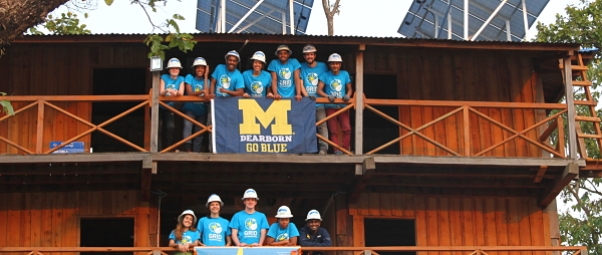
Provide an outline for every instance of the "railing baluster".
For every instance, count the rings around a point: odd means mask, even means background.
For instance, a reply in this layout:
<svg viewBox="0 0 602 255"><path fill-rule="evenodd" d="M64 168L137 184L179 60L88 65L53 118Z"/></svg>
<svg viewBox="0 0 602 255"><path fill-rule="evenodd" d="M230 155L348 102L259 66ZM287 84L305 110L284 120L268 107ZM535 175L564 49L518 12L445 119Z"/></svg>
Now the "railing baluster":
<svg viewBox="0 0 602 255"><path fill-rule="evenodd" d="M41 154L43 149L43 145L44 121L44 117L45 101L43 100L38 100L38 108L37 123L36 138L37 136L36 143L36 154Z"/></svg>

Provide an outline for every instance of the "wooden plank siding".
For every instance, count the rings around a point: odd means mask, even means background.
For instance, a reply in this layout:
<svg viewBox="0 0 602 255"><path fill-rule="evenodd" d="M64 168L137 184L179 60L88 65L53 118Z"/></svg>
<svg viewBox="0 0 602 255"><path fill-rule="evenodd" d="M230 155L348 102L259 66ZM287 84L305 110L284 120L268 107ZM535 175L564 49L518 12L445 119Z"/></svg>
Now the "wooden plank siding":
<svg viewBox="0 0 602 255"><path fill-rule="evenodd" d="M538 246L551 245L545 234L549 231L549 224L545 210L538 207L535 198L492 198L470 197L463 198L447 197L431 197L382 193L365 193L360 196L357 206L369 206L363 210L348 210L353 218L354 246L361 246L364 241L363 221L367 218L408 219L415 219L416 246ZM543 255L543 252L493 252L492 254L506 255L523 254L534 254ZM435 252L424 252L423 254L445 255L449 254L458 255L463 253ZM339 221L339 228L344 223ZM351 209L355 205L350 205Z"/></svg>
<svg viewBox="0 0 602 255"><path fill-rule="evenodd" d="M532 56L525 54L486 54L479 52L420 50L400 51L390 52L388 58L383 58L382 53L366 51L365 56L364 74L375 74L397 75L398 98L414 100L486 101L497 102L543 102L542 98L535 96L542 85L533 67ZM504 141L516 133L507 130L474 113L469 113L470 125L471 156ZM460 127L466 123L461 112L420 131L420 133L449 148L454 151L462 154L464 150L464 130ZM538 121L542 114L535 114L537 110L517 109L475 108L475 110L519 132ZM415 129L453 110L449 107L429 107L403 106L399 109L399 121ZM504 143L481 156L510 157L541 157L541 150L523 139L519 138ZM414 135L399 142L401 154L427 156L451 156L452 154L437 147L419 136ZM535 140L541 130L535 128L524 135ZM399 128L400 135L408 134L408 130ZM382 66L383 62L396 67Z"/></svg>
<svg viewBox="0 0 602 255"><path fill-rule="evenodd" d="M150 208L149 202L139 202L138 191L96 191L62 192L0 193L0 246L5 247L80 247L80 218L133 217L135 222L134 239L134 246L157 246L157 208ZM76 253L48 253L54 255L72 255ZM101 204L102 206L89 207ZM109 199L103 200L104 196Z"/></svg>
<svg viewBox="0 0 602 255"><path fill-rule="evenodd" d="M13 95L92 95L93 71L95 67L115 68L130 67L139 67L144 68L148 67L147 48L138 45L84 46L73 47L66 45L16 45L11 47L7 54L0 58L0 75L3 79L0 83L0 91ZM0 135L30 150L35 152L37 133L37 107L33 107L0 123ZM43 151L49 150L49 141L62 141L67 140L89 129L88 126L56 110L46 106L44 116ZM92 121L92 102L49 102L75 115L88 121ZM0 140L0 154L25 154L16 148ZM18 110L32 102L12 102L14 109ZM92 136L88 135L77 140L85 142L87 152ZM0 117L5 116L0 113Z"/></svg>

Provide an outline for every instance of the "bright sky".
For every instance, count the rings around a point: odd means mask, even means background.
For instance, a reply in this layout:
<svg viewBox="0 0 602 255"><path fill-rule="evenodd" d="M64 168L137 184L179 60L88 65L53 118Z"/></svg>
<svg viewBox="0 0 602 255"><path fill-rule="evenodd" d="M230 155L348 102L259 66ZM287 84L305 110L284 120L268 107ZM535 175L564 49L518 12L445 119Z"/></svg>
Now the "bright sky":
<svg viewBox="0 0 602 255"><path fill-rule="evenodd" d="M335 17L334 29L336 35L372 36L381 37L399 37L397 30L410 5L413 0L370 0L369 6L365 0L341 0L341 13ZM103 0L98 0L98 8L89 13L89 18L82 20L93 33L148 33L153 32L146 16L141 7L131 4L127 1L121 0L115 1L111 7L106 6ZM176 13L185 17L186 21L180 21L181 31L191 33L198 32L195 28L196 10L197 0L183 0L179 1L171 0L167 5L159 7L157 13L151 13L153 21L158 24ZM308 34L317 35L323 35L327 34L326 20L320 0L315 0L307 31ZM577 4L579 0L550 0L538 20L546 24L554 22L556 13L564 13L564 8L568 4ZM54 13L65 12L66 8L62 7ZM531 36L535 29L534 25L530 32Z"/></svg>

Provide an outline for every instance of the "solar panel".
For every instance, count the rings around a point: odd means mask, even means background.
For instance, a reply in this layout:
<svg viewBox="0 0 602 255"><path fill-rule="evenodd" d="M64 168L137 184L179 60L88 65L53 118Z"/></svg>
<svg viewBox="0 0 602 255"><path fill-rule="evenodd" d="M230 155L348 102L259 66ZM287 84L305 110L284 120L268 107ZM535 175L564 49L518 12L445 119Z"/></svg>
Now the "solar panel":
<svg viewBox="0 0 602 255"><path fill-rule="evenodd" d="M289 0L226 0L225 3L226 18L224 31L238 33L256 33L279 34L290 33L290 23ZM219 20L221 0L198 0L197 8L196 29L202 32L218 32L220 24ZM305 34L312 8L314 0L293 0L293 21L295 34L299 35Z"/></svg>
<svg viewBox="0 0 602 255"><path fill-rule="evenodd" d="M464 40L520 41L524 38L528 29L532 26L550 0L414 0L397 32L409 38L430 38ZM464 29L464 9L465 1L468 1L468 38L465 38ZM525 17L527 21L525 27Z"/></svg>

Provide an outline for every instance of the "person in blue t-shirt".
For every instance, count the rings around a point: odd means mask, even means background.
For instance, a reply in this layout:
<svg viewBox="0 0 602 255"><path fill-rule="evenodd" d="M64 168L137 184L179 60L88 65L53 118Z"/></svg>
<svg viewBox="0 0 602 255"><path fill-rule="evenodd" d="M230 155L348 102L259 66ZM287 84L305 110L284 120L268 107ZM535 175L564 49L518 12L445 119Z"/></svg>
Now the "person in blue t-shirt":
<svg viewBox="0 0 602 255"><path fill-rule="evenodd" d="M219 64L215 69L212 74L210 93L211 98L219 97L242 96L244 88L244 84L243 80L242 75L237 68L237 66L240 61L240 57L238 53L234 50L228 52L225 56L225 64Z"/></svg>
<svg viewBox="0 0 602 255"><path fill-rule="evenodd" d="M267 234L266 241L267 245L274 246L293 246L297 245L297 240L299 236L299 232L294 223L290 222L290 220L293 216L291 213L290 208L286 206L282 206L278 209L276 217L278 221L271 225L269 229Z"/></svg>
<svg viewBox="0 0 602 255"><path fill-rule="evenodd" d="M180 251L174 254L178 255L192 255L193 253L191 249L195 246L200 246L200 234L198 230L194 226L197 218L192 210L185 210L179 215L178 219L178 223L175 229L170 233L169 237L169 246L176 248Z"/></svg>
<svg viewBox="0 0 602 255"><path fill-rule="evenodd" d="M160 96L180 96L184 95L184 77L179 75L182 68L180 61L176 58L171 58L168 62L166 67L168 74L161 75L160 84ZM175 123L175 117L174 112L171 111L160 105L160 117L159 134L166 142L159 148L170 146L173 142ZM173 102L168 102L167 104L172 107L176 104Z"/></svg>
<svg viewBox="0 0 602 255"><path fill-rule="evenodd" d="M353 91L352 90L351 80L347 71L341 69L342 63L342 59L340 55L335 52L328 57L328 63L330 71L324 73L319 77L318 94L323 97L327 97L331 103L334 103L335 99L340 98L345 102L348 102ZM345 149L350 151L351 130L349 118L349 111L344 111L344 112L328 120L329 137L332 142ZM343 106L336 104L326 104L325 109L327 116L333 115ZM341 127L343 135L343 140L342 144L339 143L338 134L338 127L339 123ZM335 148L335 155L340 155L344 154L340 150Z"/></svg>
<svg viewBox="0 0 602 255"><path fill-rule="evenodd" d="M205 59L201 57L197 57L194 61L192 67L195 75L188 74L185 79L185 90L187 95L198 96L202 98L209 94L208 92L207 79L209 68ZM207 121L207 108L204 102L186 102L183 107L182 110L187 116L205 125ZM199 135L185 143L185 150L188 151L200 152L202 147L203 135ZM190 136L194 132L198 132L202 127L195 125L190 121L184 118L183 125L183 137L185 138Z"/></svg>
<svg viewBox="0 0 602 255"><path fill-rule="evenodd" d="M273 98L273 94L267 90L271 90L270 86L272 81L272 78L269 72L262 70L266 64L265 58L265 54L261 51L256 51L250 59L251 61L252 69L247 70L242 74L244 82L245 88L245 92L243 95L244 98L255 97L264 97Z"/></svg>
<svg viewBox="0 0 602 255"><path fill-rule="evenodd" d="M291 58L292 52L287 45L279 45L275 53L278 58L271 61L268 67L268 71L270 71L272 78L272 90L275 99L286 98L294 98L299 101L302 97L301 95L300 64L297 59Z"/></svg>
<svg viewBox="0 0 602 255"><path fill-rule="evenodd" d="M265 214L255 211L255 207L259 198L258 197L256 191L253 189L247 189L244 194L242 199L244 200L245 209L235 214L234 215L230 223L232 240L235 246L261 246L265 240L266 233L269 226Z"/></svg>
<svg viewBox="0 0 602 255"><path fill-rule="evenodd" d="M208 199L206 205L209 209L210 213L208 217L201 218L196 228L200 231L201 237L201 245L210 246L231 246L231 238L230 236L231 232L229 228L229 221L219 216L220 211L223 203L220 197L215 194L211 194Z"/></svg>
<svg viewBox="0 0 602 255"><path fill-rule="evenodd" d="M313 100L318 97L317 90L320 75L328 71L328 68L325 63L321 62L315 61L317 49L312 45L309 44L303 47L303 56L306 62L301 63L301 78L303 86L301 86L302 90L302 94L309 97ZM316 104L316 122L326 118L325 108L323 104ZM326 139L328 139L328 134L327 123L324 122L318 126L317 133L324 137ZM319 155L325 155L328 150L328 143L318 138L319 150Z"/></svg>

